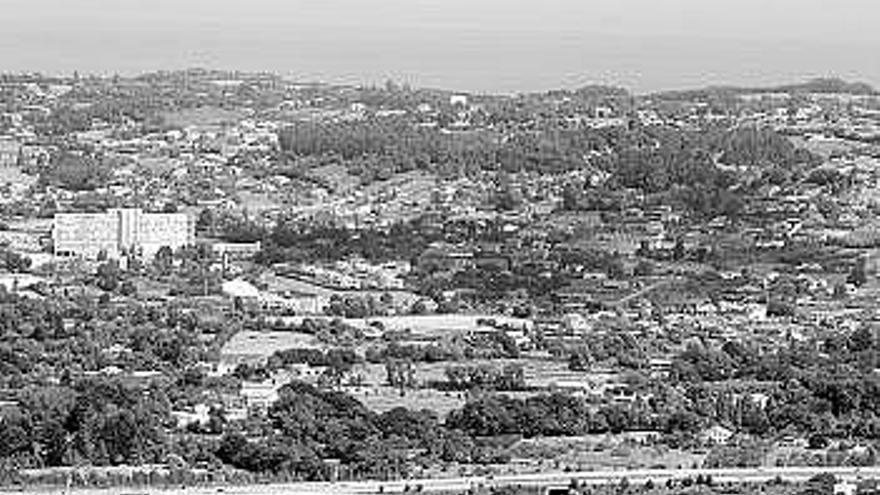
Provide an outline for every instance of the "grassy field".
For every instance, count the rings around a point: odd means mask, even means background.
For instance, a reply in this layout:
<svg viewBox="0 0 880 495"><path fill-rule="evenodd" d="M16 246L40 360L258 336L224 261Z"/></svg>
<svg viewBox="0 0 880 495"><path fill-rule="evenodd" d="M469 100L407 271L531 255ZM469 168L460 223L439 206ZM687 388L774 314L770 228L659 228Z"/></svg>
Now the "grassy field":
<svg viewBox="0 0 880 495"><path fill-rule="evenodd" d="M579 437L543 438L522 440L512 447L511 453L514 458L531 459L533 467L541 470L554 469L595 470L606 469L664 468L674 469L698 466L702 464L706 454L696 454L674 449L661 445L642 445L628 440L626 435L604 434L606 435L590 435Z"/></svg>
<svg viewBox="0 0 880 495"><path fill-rule="evenodd" d="M4 185L8 183L23 185L31 185L37 181L37 176L24 174L20 169L12 167L13 168L0 168L0 185Z"/></svg>
<svg viewBox="0 0 880 495"><path fill-rule="evenodd" d="M242 209L246 210L250 213L258 214L263 212L277 209L281 207L281 203L273 199L273 195L266 193L257 193L246 191L239 191L237 194Z"/></svg>
<svg viewBox="0 0 880 495"><path fill-rule="evenodd" d="M269 356L279 350L294 348L310 348L321 347L314 335L296 332L269 332L241 331L228 341L221 351L221 359L229 361L256 361Z"/></svg>
<svg viewBox="0 0 880 495"><path fill-rule="evenodd" d="M361 184L360 178L350 174L344 166L337 164L333 164L314 168L308 171L308 175L324 182L336 192L342 194L349 192Z"/></svg>
<svg viewBox="0 0 880 495"><path fill-rule="evenodd" d="M365 297L371 295L378 299L382 296L383 292L375 290L354 290L346 291L336 290L293 278L289 277L270 275L266 275L261 277L260 281L268 285L270 291L283 292L288 291L294 293L309 294L313 294L320 298L328 298L333 295L346 296L360 296ZM415 293L403 291L396 291L391 294L395 302L408 307L419 298Z"/></svg>
<svg viewBox="0 0 880 495"><path fill-rule="evenodd" d="M466 365L501 367L507 365L518 365L523 367L527 386L541 388L550 387L561 381L589 381L599 383L604 383L617 377L613 374L598 372L581 372L568 370L566 363L531 359L496 359L494 360L469 360L461 363L455 362L420 363L415 366L415 378L418 383L424 384L445 380L445 371L449 366ZM360 374L368 384L384 384L385 376L384 364L368 364L359 365L356 369L356 373Z"/></svg>
<svg viewBox="0 0 880 495"><path fill-rule="evenodd" d="M444 392L428 389L405 390L403 394L397 388L386 386L366 386L362 387L346 387L345 392L353 396L370 409L380 413L399 407L403 407L414 410L429 410L435 412L440 418L444 418L451 410L461 408L465 403L467 394L455 392Z"/></svg>
<svg viewBox="0 0 880 495"><path fill-rule="evenodd" d="M405 395L401 396L399 390L386 386L387 378L384 364L364 363L355 366L352 373L361 377L363 386L351 389L361 401L371 409L381 412L400 406L417 409L433 409L441 418L452 409L460 407L466 402L468 393L462 392L448 392L425 388L407 390ZM415 380L421 386L446 381L446 367L460 365L474 365L503 366L509 364L523 365L527 385L537 389L518 392L505 392L505 395L522 399L546 392L544 388L553 386L558 380L603 383L611 378L606 373L571 372L564 363L531 359L501 360L473 360L462 362L419 363L415 365Z"/></svg>
<svg viewBox="0 0 880 495"><path fill-rule="evenodd" d="M861 144L837 139L805 139L801 137L792 137L791 140L795 146L805 149L826 159L835 154L850 152L862 146Z"/></svg>
<svg viewBox="0 0 880 495"><path fill-rule="evenodd" d="M493 320L498 324L506 324L518 328L528 327L532 325L529 320L502 316L486 315L475 315L445 314L443 315L414 315L372 318L361 320L346 320L353 325L365 325L371 323L380 323L386 330L401 331L408 330L419 336L433 338L445 337L455 333L469 332L478 330L486 327L478 323L479 320Z"/></svg>
<svg viewBox="0 0 880 495"><path fill-rule="evenodd" d="M366 328L373 325L380 325L384 330L397 332L410 331L413 335L426 338L441 338L489 328L484 325L478 324L478 320L485 319L490 319L499 324L508 324L516 328L529 327L532 323L527 320L500 316L472 315L405 315L399 316L361 318L341 318L344 323L357 328ZM367 295L371 291L334 291L291 279L286 279L284 283L284 289L293 292L312 293L322 297L328 297L335 293L342 295L348 294ZM301 316L280 318L290 324L299 324L304 318L319 319L334 319L328 316ZM405 292L395 292L392 296L396 299L400 297L416 297ZM375 297L379 297L382 292L374 291Z"/></svg>

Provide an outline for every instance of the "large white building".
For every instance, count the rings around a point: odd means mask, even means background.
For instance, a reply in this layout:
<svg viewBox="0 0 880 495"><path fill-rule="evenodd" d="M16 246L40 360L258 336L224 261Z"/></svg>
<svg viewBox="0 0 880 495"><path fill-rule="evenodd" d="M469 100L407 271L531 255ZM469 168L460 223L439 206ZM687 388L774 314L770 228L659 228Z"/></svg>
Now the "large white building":
<svg viewBox="0 0 880 495"><path fill-rule="evenodd" d="M60 213L55 215L53 230L54 253L58 256L73 256L93 259L103 252L110 258L118 258L125 252L131 253L136 252L147 258L153 257L164 245L174 250L193 243L193 229L187 215L179 213L147 213L139 209L129 209L113 209L103 213Z"/></svg>
<svg viewBox="0 0 880 495"><path fill-rule="evenodd" d="M21 150L21 144L13 139L4 136L0 136L0 168L6 168L15 167L18 163Z"/></svg>

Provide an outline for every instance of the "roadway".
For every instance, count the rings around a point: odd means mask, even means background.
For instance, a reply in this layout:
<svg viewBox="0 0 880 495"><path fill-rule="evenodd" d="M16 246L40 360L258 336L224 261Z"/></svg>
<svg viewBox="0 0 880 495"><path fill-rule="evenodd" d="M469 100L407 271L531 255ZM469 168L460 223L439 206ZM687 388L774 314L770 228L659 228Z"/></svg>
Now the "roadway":
<svg viewBox="0 0 880 495"><path fill-rule="evenodd" d="M714 483L761 483L779 478L789 482L803 482L816 475L824 473L834 474L838 479L851 480L880 478L880 466L866 467L808 467L760 468L621 470L521 474L513 475L401 480L397 481L307 482L298 483L228 486L158 488L99 488L38 490L24 492L45 495L51 493L78 495L136 495L147 494L170 495L288 495L292 494L319 495L355 495L385 493L402 493L406 487L413 489L420 485L423 493L465 491L472 487L483 486L490 487L514 486L565 487L574 479L585 485L619 484L624 477L631 484L643 484L650 480L654 483L664 483L668 480L695 479L698 475L711 476Z"/></svg>

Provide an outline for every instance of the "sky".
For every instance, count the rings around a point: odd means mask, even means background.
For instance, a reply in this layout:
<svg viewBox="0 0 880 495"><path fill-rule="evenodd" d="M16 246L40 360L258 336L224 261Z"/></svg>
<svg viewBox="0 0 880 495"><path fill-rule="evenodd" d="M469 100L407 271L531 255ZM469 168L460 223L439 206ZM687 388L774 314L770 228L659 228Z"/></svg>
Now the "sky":
<svg viewBox="0 0 880 495"><path fill-rule="evenodd" d="M880 31L872 26L880 17L880 0L863 0L1 0L0 5L0 71L36 71L51 73L135 74L151 70L193 67L271 71L301 80L353 83L381 83L387 79L422 86L481 92L535 91L597 83L621 85L639 92L720 84L769 84L795 82L813 77L836 76L880 85Z"/></svg>

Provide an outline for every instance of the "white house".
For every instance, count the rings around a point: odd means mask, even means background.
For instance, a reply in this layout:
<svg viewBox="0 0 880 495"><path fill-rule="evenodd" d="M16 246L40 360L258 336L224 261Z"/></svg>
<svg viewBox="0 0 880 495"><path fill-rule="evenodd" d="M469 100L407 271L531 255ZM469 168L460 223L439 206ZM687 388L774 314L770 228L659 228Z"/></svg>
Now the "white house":
<svg viewBox="0 0 880 495"><path fill-rule="evenodd" d="M280 388L272 380L264 382L243 382L241 386L240 394L249 409L266 409L279 399L278 389Z"/></svg>
<svg viewBox="0 0 880 495"><path fill-rule="evenodd" d="M736 433L732 430L719 425L715 425L706 429L701 433L700 437L703 443L710 445L725 445L733 436Z"/></svg>
<svg viewBox="0 0 880 495"><path fill-rule="evenodd" d="M853 483L845 481L842 481L835 484L833 488L833 495L855 495L857 491L857 485Z"/></svg>

